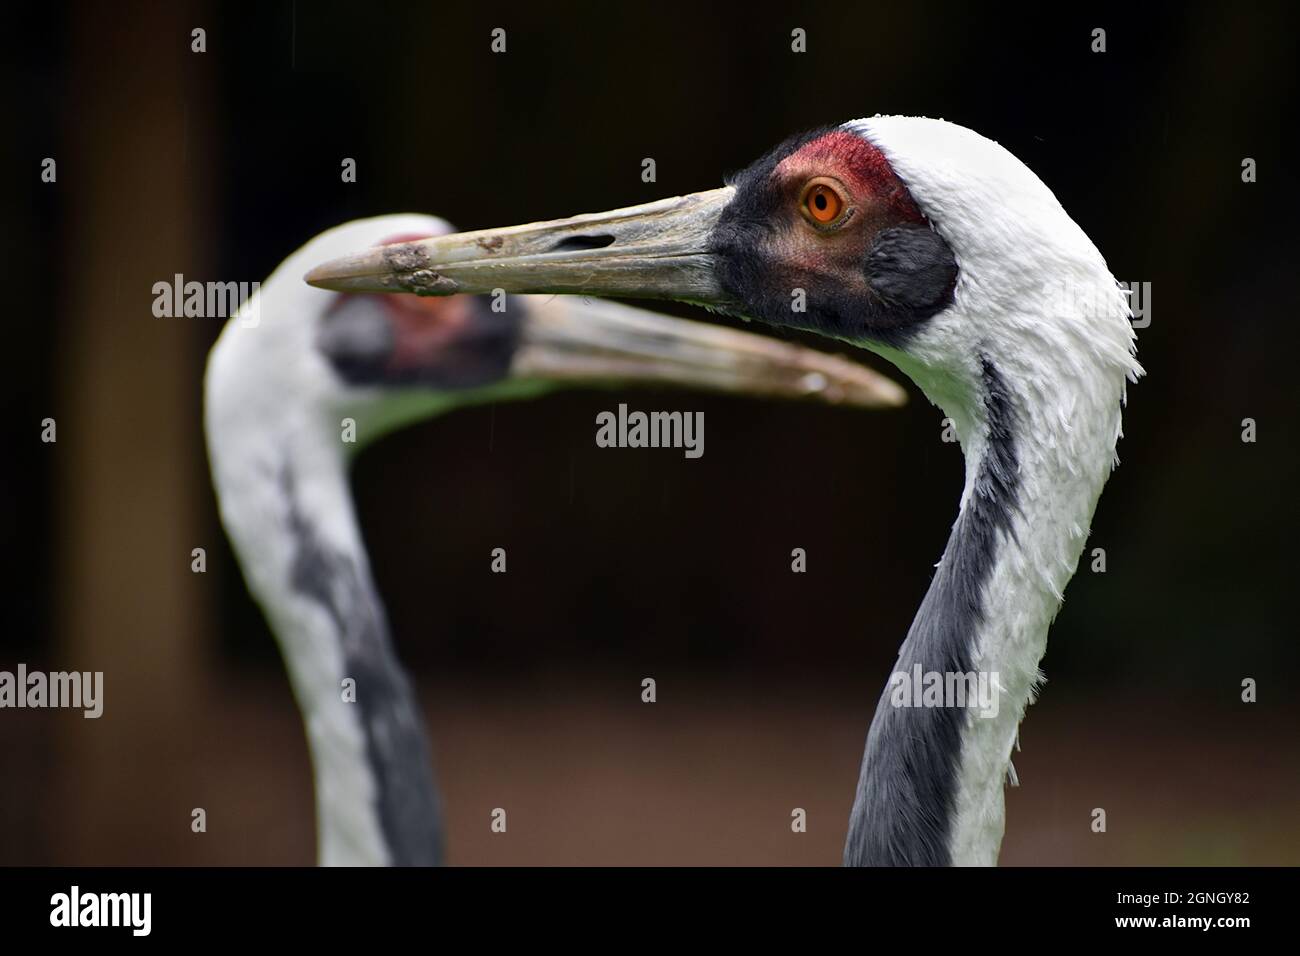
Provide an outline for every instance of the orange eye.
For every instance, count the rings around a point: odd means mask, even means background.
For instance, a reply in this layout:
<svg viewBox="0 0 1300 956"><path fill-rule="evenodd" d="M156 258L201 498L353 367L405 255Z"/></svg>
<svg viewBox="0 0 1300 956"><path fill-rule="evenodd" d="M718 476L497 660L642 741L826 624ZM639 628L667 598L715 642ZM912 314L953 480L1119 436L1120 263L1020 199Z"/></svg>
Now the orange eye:
<svg viewBox="0 0 1300 956"><path fill-rule="evenodd" d="M839 217L843 207L843 201L838 193L830 186L824 183L816 183L805 192L804 203L805 207L809 214L816 222L824 224L831 223Z"/></svg>

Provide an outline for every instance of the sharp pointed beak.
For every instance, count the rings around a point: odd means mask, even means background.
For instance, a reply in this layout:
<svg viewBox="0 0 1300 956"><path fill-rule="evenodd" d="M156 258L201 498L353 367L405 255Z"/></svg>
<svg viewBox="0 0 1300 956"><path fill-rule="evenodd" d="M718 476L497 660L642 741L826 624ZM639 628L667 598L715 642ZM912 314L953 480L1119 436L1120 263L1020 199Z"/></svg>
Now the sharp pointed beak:
<svg viewBox="0 0 1300 956"><path fill-rule="evenodd" d="M906 391L885 376L845 358L743 331L670 317L608 301L567 296L549 297L528 297L526 318L510 372L514 377L577 384L644 384L674 386L777 398L811 398L823 402L864 407L896 407L906 402Z"/></svg>
<svg viewBox="0 0 1300 956"><path fill-rule="evenodd" d="M637 206L541 223L448 235L372 248L320 265L307 274L306 281L321 288L354 292L411 292L423 295L506 292L511 293L546 292L686 301L725 310L733 305L717 283L709 241L720 214L735 193L729 186Z"/></svg>

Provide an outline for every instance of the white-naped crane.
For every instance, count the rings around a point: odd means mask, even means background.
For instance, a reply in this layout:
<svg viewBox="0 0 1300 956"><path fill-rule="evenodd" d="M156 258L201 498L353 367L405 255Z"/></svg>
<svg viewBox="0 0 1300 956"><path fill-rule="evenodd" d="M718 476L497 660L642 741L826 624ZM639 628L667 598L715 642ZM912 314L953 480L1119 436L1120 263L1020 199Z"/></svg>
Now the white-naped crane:
<svg viewBox="0 0 1300 956"><path fill-rule="evenodd" d="M862 365L806 348L610 303L566 297L510 297L501 312L483 297L431 300L408 296L341 295L310 288L300 278L310 264L361 246L448 233L446 222L427 216L393 215L351 222L323 233L290 256L228 322L210 354L205 381L205 423L211 469L222 519L249 587L277 637L304 722L314 774L319 860L324 864L434 864L442 859L442 825L423 719L408 679L393 650L353 507L346 470L351 454L393 428L471 404L534 397L563 386L676 386L872 407L898 406L906 397L901 387Z"/></svg>
<svg viewBox="0 0 1300 956"><path fill-rule="evenodd" d="M328 288L444 294L492 289L677 299L770 324L806 329L872 349L899 366L952 421L965 455L965 484L956 521L921 607L901 648L894 674L987 679L996 691L994 715L965 706L901 706L891 678L870 726L846 840L845 863L884 865L995 864L1004 831L1004 786L1023 713L1034 697L1050 624L1078 562L1100 492L1113 466L1127 384L1141 375L1127 301L1094 244L1033 172L999 144L956 124L920 117L879 116L813 131L786 141L717 189L606 213L450 236L354 254L315 268L307 281Z"/></svg>

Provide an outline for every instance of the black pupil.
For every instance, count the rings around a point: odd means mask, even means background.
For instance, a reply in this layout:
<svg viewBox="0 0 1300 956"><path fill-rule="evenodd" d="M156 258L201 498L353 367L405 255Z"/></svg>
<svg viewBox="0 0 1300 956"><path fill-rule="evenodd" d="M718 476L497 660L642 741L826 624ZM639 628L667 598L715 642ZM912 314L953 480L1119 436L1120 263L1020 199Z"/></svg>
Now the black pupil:
<svg viewBox="0 0 1300 956"><path fill-rule="evenodd" d="M818 210L824 210L827 205L826 196L820 192L815 195L814 202Z"/></svg>

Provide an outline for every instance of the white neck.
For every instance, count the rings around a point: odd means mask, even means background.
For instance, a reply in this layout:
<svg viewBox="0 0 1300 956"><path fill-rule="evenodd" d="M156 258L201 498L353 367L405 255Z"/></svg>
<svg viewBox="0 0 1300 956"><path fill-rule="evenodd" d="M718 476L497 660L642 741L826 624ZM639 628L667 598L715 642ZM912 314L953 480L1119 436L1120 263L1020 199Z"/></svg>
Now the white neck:
<svg viewBox="0 0 1300 956"><path fill-rule="evenodd" d="M382 865L390 862L378 809L380 796L371 766L362 708L344 699L344 679L358 680L347 653L348 632L360 625L382 629L382 609L364 597L371 592L368 565L359 540L340 453L321 446L316 467L302 464L303 431L287 441L259 441L260 447L235 448L219 439L210 441L214 480L223 520L250 590L263 609L278 641L303 722L313 769L319 861L326 865ZM209 435L258 435L246 426L223 430L210 424ZM327 579L345 567L356 573L352 581ZM355 608L342 621L333 604Z"/></svg>
<svg viewBox="0 0 1300 956"><path fill-rule="evenodd" d="M263 475L245 459L234 476L222 456L214 456L214 470L223 519L241 561L249 587L263 607L280 644L305 727L314 773L320 863L327 865L433 864L441 860L441 823L423 717L407 677L392 650L385 615L359 538L340 451L322 446L316 461L304 461L302 446L291 438L269 453Z"/></svg>
<svg viewBox="0 0 1300 956"><path fill-rule="evenodd" d="M958 518L930 589L900 651L895 674L972 674L994 690L996 707L987 709L945 701L941 709L900 708L885 689L869 734L846 853L848 862L880 864L996 864L1004 820L1003 788L1018 727L1040 679L1038 665L1046 649L1047 631L1084 546L1095 505L1112 466L1124 376L1096 376L1108 386L1062 395L1060 376L1042 368L1029 377L984 358L981 376L965 389L946 376L929 375L906 357L895 357L951 416L966 456L966 479Z"/></svg>
<svg viewBox="0 0 1300 956"><path fill-rule="evenodd" d="M1000 535L983 590L983 620L976 630L971 663L976 674L989 675L1000 696L994 717L970 711L962 741L949 846L952 863L959 865L995 865L1004 832L1004 787L1020 723L1042 677L1038 666L1046 650L1048 629L1061 604L1064 590L1078 563L1101 490L1112 467L1120 411L1118 395L1081 395L1068 419L1064 417L1059 395L1021 388L1017 428L1018 490L1008 532ZM986 455L987 441L969 454L963 504L965 510Z"/></svg>
<svg viewBox="0 0 1300 956"><path fill-rule="evenodd" d="M1097 499L1114 463L1126 382L1139 376L1127 303L1098 250L1040 180L1007 150L961 126L925 118L879 117L847 124L880 147L934 228L952 248L959 269L952 307L931 318L903 350L877 348L911 377L952 420L966 457L966 479L958 518L936 575L900 652L898 671L973 672L997 688L995 716L980 716L976 708L909 709L892 706L887 690L872 721L846 848L846 863L995 864L1004 827L1003 789L1020 721L1035 692L1048 629L1083 550Z"/></svg>

